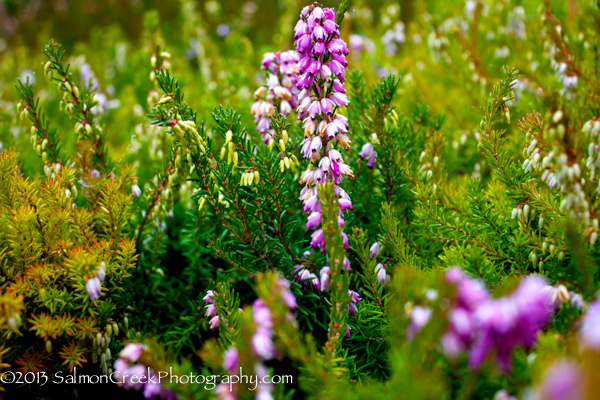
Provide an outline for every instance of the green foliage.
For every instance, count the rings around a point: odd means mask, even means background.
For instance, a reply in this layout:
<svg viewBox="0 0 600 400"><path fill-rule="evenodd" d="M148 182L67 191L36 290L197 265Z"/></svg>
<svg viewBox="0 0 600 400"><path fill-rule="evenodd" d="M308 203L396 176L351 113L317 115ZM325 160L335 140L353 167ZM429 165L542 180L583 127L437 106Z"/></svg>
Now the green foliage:
<svg viewBox="0 0 600 400"><path fill-rule="evenodd" d="M586 310L562 300L533 348L513 351L511 372L501 375L489 361L474 372L463 354L452 360L442 350L439 339L448 327L448 309L455 300L454 287L444 280L444 271L457 264L472 277L480 278L496 297L511 292L519 279L528 274L542 274L559 294L581 294L584 302L594 301L598 287L599 130L598 5L579 1L536 4L477 0L473 9L449 2L334 1L343 40L351 42L350 34L362 34L362 50L352 45L345 85L351 104L336 111L348 118L351 142L346 162L356 173L339 184L353 201L339 226L339 205L333 184L318 186L327 254L312 250L298 183L307 165L301 151L304 129L293 113L286 117L275 110L269 122L273 140L265 144L253 127L250 90L264 79L258 68L263 52L293 48L293 26L303 5L294 0L266 2L141 2L131 14L130 24L90 29L85 37L70 38L51 20L34 33L0 40L0 369L27 372L85 369L91 373L109 373L122 346L133 341L146 344L138 363L182 377L192 373L227 375L223 352L236 347L243 370L253 372L262 361L252 349L257 326L251 306L258 297L271 312L276 357L264 363L271 375L290 373L294 381L274 387L273 398L341 398L490 399L501 389L521 398L528 386L538 384L546 367L558 357L571 356L592 372L597 354L578 352L576 327ZM182 398L215 398L214 387L167 383ZM331 270L329 291L297 277L299 267L318 277L326 265ZM408 334L416 306L428 308L432 316L419 332ZM102 270L106 274L97 300L92 300L86 286ZM212 289L218 328L207 315L207 291ZM298 307L293 313L281 298L286 289L294 295ZM349 315L350 289L360 296L355 315ZM252 398L255 394L248 385L238 384L238 398ZM53 40L37 53L50 34L66 38L64 48ZM377 154L373 162L358 153L369 144ZM564 85L564 76L579 78L577 84ZM110 4L89 12L112 12ZM21 5L15 2L10 11L19 14ZM27 394L39 388L27 384Z"/></svg>

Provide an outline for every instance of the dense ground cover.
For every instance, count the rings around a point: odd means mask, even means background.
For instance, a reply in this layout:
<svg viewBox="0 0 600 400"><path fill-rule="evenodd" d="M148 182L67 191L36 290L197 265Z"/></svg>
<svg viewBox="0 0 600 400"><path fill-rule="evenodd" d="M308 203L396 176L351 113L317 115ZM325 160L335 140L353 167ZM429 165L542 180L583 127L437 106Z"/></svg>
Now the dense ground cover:
<svg viewBox="0 0 600 400"><path fill-rule="evenodd" d="M181 1L173 2L133 2L5 1L0 9L0 268L1 389L9 396L132 395L148 398L239 398L592 399L597 391L600 336L597 260L600 146L598 5L586 2L436 1L349 1L307 5L297 1ZM120 384L67 382L72 375L109 376ZM240 374L254 375L259 381L236 382Z"/></svg>

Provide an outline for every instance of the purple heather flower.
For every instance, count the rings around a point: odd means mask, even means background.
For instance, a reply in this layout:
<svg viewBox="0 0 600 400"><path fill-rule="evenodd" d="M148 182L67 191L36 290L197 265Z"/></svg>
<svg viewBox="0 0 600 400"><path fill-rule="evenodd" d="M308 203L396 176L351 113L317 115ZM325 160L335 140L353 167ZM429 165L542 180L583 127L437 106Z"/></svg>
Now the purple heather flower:
<svg viewBox="0 0 600 400"><path fill-rule="evenodd" d="M326 291L330 289L330 282L329 278L330 270L329 266L324 266L320 271L320 282L321 290Z"/></svg>
<svg viewBox="0 0 600 400"><path fill-rule="evenodd" d="M314 247L319 247L324 253L325 249L325 241L322 229L319 229L312 233L310 244Z"/></svg>
<svg viewBox="0 0 600 400"><path fill-rule="evenodd" d="M132 194L136 197L140 197L141 193L141 191L140 187L136 184L132 186Z"/></svg>
<svg viewBox="0 0 600 400"><path fill-rule="evenodd" d="M219 317L220 316L216 315L209 321L210 327L211 330L215 330L215 329L219 328Z"/></svg>
<svg viewBox="0 0 600 400"><path fill-rule="evenodd" d="M347 271L351 271L351 265L349 259L346 257L344 257L342 265L342 269ZM339 225L342 226L343 226L343 224Z"/></svg>
<svg viewBox="0 0 600 400"><path fill-rule="evenodd" d="M236 347L231 347L226 350L224 356L223 367L231 373L235 373L239 367L239 356L238 351Z"/></svg>
<svg viewBox="0 0 600 400"><path fill-rule="evenodd" d="M381 246L379 242L375 242L370 248L370 258L372 259L379 254L380 250L381 250Z"/></svg>
<svg viewBox="0 0 600 400"><path fill-rule="evenodd" d="M316 275L312 273L302 265L297 265L293 270L294 276L294 280L301 282L305 285L309 283L313 285L316 289L320 290L321 288L320 282Z"/></svg>
<svg viewBox="0 0 600 400"><path fill-rule="evenodd" d="M321 212L315 212L311 213L307 220L306 226L306 230L310 229L320 224L321 222L322 216Z"/></svg>
<svg viewBox="0 0 600 400"><path fill-rule="evenodd" d="M114 378L115 378L117 382L122 382L122 378L125 374L129 367L129 365L127 361L126 362L123 358L119 358L115 361L114 368Z"/></svg>
<svg viewBox="0 0 600 400"><path fill-rule="evenodd" d="M216 386L215 391L215 398L218 400L238 400L238 398L235 392L230 390L230 385L225 383L221 383Z"/></svg>
<svg viewBox="0 0 600 400"><path fill-rule="evenodd" d="M414 337L418 333L426 326L432 316L432 312L431 308L418 305L413 307L410 316L410 320L409 325L406 332L407 339L410 343Z"/></svg>
<svg viewBox="0 0 600 400"><path fill-rule="evenodd" d="M586 394L587 378L584 369L576 362L569 358L563 358L556 361L545 371L542 382L534 391L537 396L534 398L542 398L548 400L583 400L588 398Z"/></svg>
<svg viewBox="0 0 600 400"><path fill-rule="evenodd" d="M470 350L469 361L471 367L478 368L483 362L490 351L495 350L498 368L503 371L508 371L510 367L510 356L513 349L517 346L521 345L527 348L531 347L536 340L538 331L545 325L551 313L551 309L547 293L543 289L548 284L540 277L532 276L524 278L513 293L498 299L487 300L476 309L473 315L473 322L476 333L475 339Z"/></svg>
<svg viewBox="0 0 600 400"><path fill-rule="evenodd" d="M203 298L206 304L211 304L215 302L214 296L217 294L214 291L210 290L208 290L206 295Z"/></svg>
<svg viewBox="0 0 600 400"><path fill-rule="evenodd" d="M573 292L570 292L570 296L569 294L571 306L581 310L582 309L584 308L585 302L581 294Z"/></svg>
<svg viewBox="0 0 600 400"><path fill-rule="evenodd" d="M217 315L217 309L215 305L213 304L209 304L204 307L208 310L206 310L205 317L212 317L216 315Z"/></svg>
<svg viewBox="0 0 600 400"><path fill-rule="evenodd" d="M140 377L146 377L147 371L147 367L141 364L137 364L127 370L127 375L129 375L128 379L125 380L124 385L124 389L132 389L137 390L141 389L145 384L139 381L147 381ZM137 382L133 383L133 376L137 376Z"/></svg>
<svg viewBox="0 0 600 400"><path fill-rule="evenodd" d="M162 385L158 382L158 378L156 374L152 374L149 378L147 382L144 386L143 395L145 399L152 399L161 395L163 389Z"/></svg>
<svg viewBox="0 0 600 400"><path fill-rule="evenodd" d="M370 143L366 143L362 148L361 153L360 151L359 156L363 159L368 158L367 167L372 168L374 167L377 154L377 153L374 149L372 144Z"/></svg>
<svg viewBox="0 0 600 400"><path fill-rule="evenodd" d="M504 389L502 389L495 394L492 400L518 400L516 397L510 396L508 392Z"/></svg>
<svg viewBox="0 0 600 400"><path fill-rule="evenodd" d="M490 352L495 352L498 368L506 372L510 367L510 356L513 349L518 346L530 347L536 339L537 333L545 324L551 313L551 308L546 283L542 278L533 276L524 278L517 289L512 294L493 300L481 282L465 275L459 267L452 267L446 273L446 279L457 287L454 307L448 311L448 330L442 335L441 342L447 356L453 358L465 350L469 350L469 362L472 368L478 368Z"/></svg>
<svg viewBox="0 0 600 400"><path fill-rule="evenodd" d="M387 274L383 264L380 263L376 265L374 272L377 275L378 283L384 282L386 280Z"/></svg>
<svg viewBox="0 0 600 400"><path fill-rule="evenodd" d="M587 314L584 317L581 323L579 334L579 338L580 346L582 350L590 349L598 351L600 350L600 300L597 300L590 304Z"/></svg>
<svg viewBox="0 0 600 400"><path fill-rule="evenodd" d="M217 30L216 30L218 35L223 37L227 36L230 32L230 28L229 25L225 24L221 24L217 26Z"/></svg>
<svg viewBox="0 0 600 400"><path fill-rule="evenodd" d="M101 263L97 269L95 274L97 278L98 278L100 282L104 282L105 278L106 271L105 268L105 262Z"/></svg>
<svg viewBox="0 0 600 400"><path fill-rule="evenodd" d="M349 324L347 324L346 335L345 333L345 338L351 338L351 329Z"/></svg>
<svg viewBox="0 0 600 400"><path fill-rule="evenodd" d="M270 121L275 112L275 108L280 113L284 115L291 113L292 109L298 105L298 63L300 60L299 54L295 51L286 51L274 53L265 53L260 67L268 72L266 86L261 86L255 93L255 102L251 108L251 112L255 117L256 128L262 134L264 143L269 143L272 137L272 131L270 125Z"/></svg>
<svg viewBox="0 0 600 400"><path fill-rule="evenodd" d="M92 278L88 279L86 285L86 289L89 295L92 300L97 300L99 297L101 290L101 284L100 280L96 277L95 276Z"/></svg>
<svg viewBox="0 0 600 400"><path fill-rule="evenodd" d="M256 326L256 330L252 337L251 341L254 352L257 356L265 360L270 360L277 354L277 350L272 341L273 332L272 330L273 326L272 315L270 309L265 304L263 300L259 298L254 301L252 308L253 316L253 320Z"/></svg>
<svg viewBox="0 0 600 400"><path fill-rule="evenodd" d="M139 358L144 350L148 349L145 345L138 343L128 343L119 354L120 358L132 363L136 362Z"/></svg>
<svg viewBox="0 0 600 400"><path fill-rule="evenodd" d="M263 300L259 298L255 300L252 307L253 315L253 319L256 325L262 327L269 329L272 329L273 325L272 316L270 309L266 306Z"/></svg>
<svg viewBox="0 0 600 400"><path fill-rule="evenodd" d="M354 317L356 314L357 308L356 306L361 299L358 294L358 293L352 290L348 290L348 293L350 297L350 301L348 307L348 312L350 316Z"/></svg>
<svg viewBox="0 0 600 400"><path fill-rule="evenodd" d="M296 49L299 55L299 61L297 65L299 77L296 84L300 91L298 95L298 118L304 121L305 138L301 145L303 154L315 168L310 168L302 174L301 181L308 188L316 187L331 180L338 186L343 177L353 177L353 173L349 166L344 164L338 151L333 148L336 142L345 149L351 149L346 118L335 113L337 107L349 105L344 86L347 48L343 40L339 39L338 27L335 21L335 13L333 9L308 6L303 9L302 15L294 30ZM307 229L316 228L322 223L321 210L313 205L319 201L309 196L300 196L308 215ZM325 252L326 245L321 228L312 234L311 245ZM347 196L338 202L340 210L353 208L351 200ZM343 227L343 219L340 214L339 223ZM347 237L343 238L347 249Z"/></svg>
<svg viewBox="0 0 600 400"><path fill-rule="evenodd" d="M375 50L374 43L369 39L360 35L356 34L350 35L349 46L353 52L358 53L363 49L368 52L371 52Z"/></svg>
<svg viewBox="0 0 600 400"><path fill-rule="evenodd" d="M272 331L265 328L259 327L252 336L251 341L254 352L257 356L265 360L269 360L275 357L277 350L273 342L272 337Z"/></svg>
<svg viewBox="0 0 600 400"><path fill-rule="evenodd" d="M96 178L101 176L101 173L95 169L91 171L91 176L92 178Z"/></svg>
<svg viewBox="0 0 600 400"><path fill-rule="evenodd" d="M280 294L281 299L286 305L290 310L294 310L297 308L297 304L295 296L289 290L290 286L290 282L286 279L280 278L277 283L281 291Z"/></svg>

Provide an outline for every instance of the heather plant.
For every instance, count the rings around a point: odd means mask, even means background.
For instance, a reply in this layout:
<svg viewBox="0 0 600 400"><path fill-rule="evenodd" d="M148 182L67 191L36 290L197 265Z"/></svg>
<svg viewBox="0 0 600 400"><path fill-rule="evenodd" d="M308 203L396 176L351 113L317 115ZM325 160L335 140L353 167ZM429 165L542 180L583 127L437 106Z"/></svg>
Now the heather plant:
<svg viewBox="0 0 600 400"><path fill-rule="evenodd" d="M148 398L289 399L293 398L538 399L592 399L599 381L595 367L600 353L597 261L600 117L598 113L598 4L549 2L537 4L477 0L458 5L441 2L343 1L330 4L287 2L270 24L277 33L267 41L257 20L271 11L266 3L246 2L232 18L228 3L181 1L134 18L143 46L132 45L118 27L75 48L47 40L39 56L12 40L0 64L0 173L1 195L0 356L1 389L11 395L63 396L91 390L89 384L58 385L55 377L76 373L110 377L97 391ZM166 14L176 12L177 35ZM33 69L16 78L15 65Z"/></svg>

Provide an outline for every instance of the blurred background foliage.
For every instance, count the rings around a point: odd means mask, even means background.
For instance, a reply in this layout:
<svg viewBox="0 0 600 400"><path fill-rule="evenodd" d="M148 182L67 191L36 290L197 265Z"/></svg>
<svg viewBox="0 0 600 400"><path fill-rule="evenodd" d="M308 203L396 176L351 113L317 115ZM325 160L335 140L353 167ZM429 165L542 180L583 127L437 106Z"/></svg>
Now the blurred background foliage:
<svg viewBox="0 0 600 400"><path fill-rule="evenodd" d="M152 83L138 71L149 70L150 44L158 31L173 58L171 62L191 106L199 111L199 120L208 120L213 106L220 103L232 106L242 113L243 123L251 125L249 106L251 94L264 78L259 68L262 53L292 48L294 23L304 3L297 0L225 1L71 1L4 0L0 5L0 139L5 146L21 144L20 129L14 122L18 93L14 88L17 78L35 77L43 108L53 117L53 123L64 131L69 126L66 116L55 112L58 106L55 92L41 78L44 57L41 51L50 38L64 45L74 70L79 70L85 63L90 65L102 91L112 102L105 118L110 143L117 159L131 151L132 136L148 111L146 97ZM553 73L548 61L541 58L542 43L539 34L542 22L537 11L540 1L493 1L477 4L487 16L476 24L469 23L467 36L459 27L467 21L482 16L467 9L475 2L354 0L341 29L343 38L350 43L350 34L362 35L363 51L352 51L349 68L363 70L368 83L374 83L379 76L396 73L403 77L400 89L399 109L409 108L418 103L427 103L432 112L448 114L449 120L445 125L461 143L479 122L482 100L501 75L500 68L506 64L516 67L530 84L513 118L519 118L540 104L534 94L535 84ZM582 14L577 1L553 1L552 9L567 25L592 16ZM25 166L25 172L41 172L41 164ZM325 6L337 6L338 1L323 1ZM20 146L22 151L33 151L27 146Z"/></svg>

